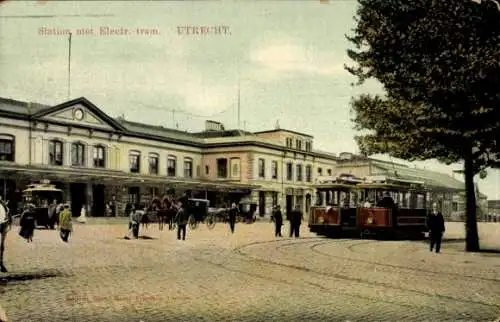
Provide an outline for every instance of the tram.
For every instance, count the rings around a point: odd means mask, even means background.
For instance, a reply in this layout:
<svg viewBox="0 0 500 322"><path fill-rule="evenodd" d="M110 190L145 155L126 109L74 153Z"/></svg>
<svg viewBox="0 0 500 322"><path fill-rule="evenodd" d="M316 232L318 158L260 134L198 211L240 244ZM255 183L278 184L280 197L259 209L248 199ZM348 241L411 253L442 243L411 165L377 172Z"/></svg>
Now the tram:
<svg viewBox="0 0 500 322"><path fill-rule="evenodd" d="M358 210L357 214L358 228L361 238L372 236L383 236L393 238L402 236L419 239L423 238L424 234L427 230L426 225L427 212L426 207L428 193L423 182L418 181L404 180L396 177L380 176L371 176L365 178L364 182L357 185L357 189L361 191L362 197L365 202Z"/></svg>
<svg viewBox="0 0 500 322"><path fill-rule="evenodd" d="M63 192L61 189L57 189L55 185L52 184L48 181L42 181L39 183L35 183L28 185L26 189L23 192L23 204L33 204L35 207L36 218L35 216L37 226L43 226L47 227L50 226L48 213L49 205L53 200L57 200L58 203L62 202L63 198Z"/></svg>
<svg viewBox="0 0 500 322"><path fill-rule="evenodd" d="M311 232L328 237L339 237L347 233L356 234L358 230L357 219L357 206L360 196L360 192L356 186L364 181L352 175L342 174L336 177L319 177L315 186L316 192L316 201L315 205L311 207L308 225Z"/></svg>

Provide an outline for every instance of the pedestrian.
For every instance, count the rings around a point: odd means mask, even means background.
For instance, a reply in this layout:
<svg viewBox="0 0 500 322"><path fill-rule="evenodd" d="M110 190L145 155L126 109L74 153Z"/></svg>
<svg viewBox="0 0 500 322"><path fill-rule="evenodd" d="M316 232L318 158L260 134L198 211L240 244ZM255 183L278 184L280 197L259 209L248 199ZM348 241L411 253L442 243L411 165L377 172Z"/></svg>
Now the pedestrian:
<svg viewBox="0 0 500 322"><path fill-rule="evenodd" d="M132 205L130 213L129 222L129 231L135 239L138 239L139 237L140 220L140 216L142 211L138 210L136 210L137 206L138 205Z"/></svg>
<svg viewBox="0 0 500 322"><path fill-rule="evenodd" d="M141 215L141 220L142 228L148 228L149 220L149 214L148 216L149 210L148 206L145 206L143 212L142 217Z"/></svg>
<svg viewBox="0 0 500 322"><path fill-rule="evenodd" d="M35 220L36 222L35 215L36 217L35 210L35 206L31 204L27 204L24 211L23 212L20 219L20 224L21 228L19 234L22 237L28 241L26 242L32 242L35 228L36 225Z"/></svg>
<svg viewBox="0 0 500 322"><path fill-rule="evenodd" d="M64 204L63 209L60 213L59 216L59 223L60 235L61 239L65 242L68 242L70 234L72 231L72 215L70 210L69 209L69 204L65 203L67 204Z"/></svg>
<svg viewBox="0 0 500 322"><path fill-rule="evenodd" d="M435 201L432 205L432 210L428 217L427 226L429 230L430 244L430 251L432 252L435 246L436 253L440 253L441 244L442 240L443 233L445 232L445 228L444 217L438 209L438 205Z"/></svg>
<svg viewBox="0 0 500 322"><path fill-rule="evenodd" d="M186 234L186 228L188 221L188 214L186 210L185 209L185 205L181 203L181 204L177 213L174 220L176 222L177 226L177 239L181 241L181 231L182 233L182 240L185 240Z"/></svg>
<svg viewBox="0 0 500 322"><path fill-rule="evenodd" d="M229 222L231 233L234 233L235 228L236 218L239 212L239 211L235 203L232 203L231 207L229 211Z"/></svg>
<svg viewBox="0 0 500 322"><path fill-rule="evenodd" d="M274 221L275 225L275 237L282 237L281 230L283 223L283 217L279 205L276 205L272 215L272 221Z"/></svg>
<svg viewBox="0 0 500 322"><path fill-rule="evenodd" d="M301 222L303 218L302 211L301 213L299 205L296 205L295 209L291 212L290 217L290 237L295 236L295 238L299 238L299 234Z"/></svg>
<svg viewBox="0 0 500 322"><path fill-rule="evenodd" d="M86 223L87 219L87 212L86 205L82 205L82 206L81 210L80 215L77 219L78 222L81 223Z"/></svg>
<svg viewBox="0 0 500 322"><path fill-rule="evenodd" d="M50 228L52 230L56 229L55 228L56 219L57 211L57 200L54 199L51 205L49 206L48 211L48 228Z"/></svg>

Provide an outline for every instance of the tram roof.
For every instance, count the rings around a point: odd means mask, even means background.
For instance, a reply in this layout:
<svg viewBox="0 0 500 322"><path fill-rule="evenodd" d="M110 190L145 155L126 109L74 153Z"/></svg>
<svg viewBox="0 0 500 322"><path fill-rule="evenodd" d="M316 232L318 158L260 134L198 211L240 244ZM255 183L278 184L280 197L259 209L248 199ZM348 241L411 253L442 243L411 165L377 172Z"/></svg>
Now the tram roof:
<svg viewBox="0 0 500 322"><path fill-rule="evenodd" d="M426 187L422 185L406 185L390 183L363 183L358 185L357 184L357 188L364 189L376 189L394 191L427 191Z"/></svg>
<svg viewBox="0 0 500 322"><path fill-rule="evenodd" d="M61 189L57 189L54 185L30 185L27 189L23 190L23 193L36 192L40 192L44 191L49 192L62 192L62 190Z"/></svg>

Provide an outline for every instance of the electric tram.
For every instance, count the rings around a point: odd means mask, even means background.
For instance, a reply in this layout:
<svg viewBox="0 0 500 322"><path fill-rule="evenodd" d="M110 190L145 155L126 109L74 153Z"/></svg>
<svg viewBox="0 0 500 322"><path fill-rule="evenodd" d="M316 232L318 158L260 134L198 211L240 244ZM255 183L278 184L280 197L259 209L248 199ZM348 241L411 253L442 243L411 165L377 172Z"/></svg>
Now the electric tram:
<svg viewBox="0 0 500 322"><path fill-rule="evenodd" d="M426 206L428 193L423 182L418 181L404 180L396 177L380 176L371 176L365 178L364 182L357 185L357 189L361 190L362 197L365 202L358 210L357 214L358 228L361 238L371 236L383 236L392 238L401 236L413 238L423 238L426 231L426 223L427 213Z"/></svg>
<svg viewBox="0 0 500 322"><path fill-rule="evenodd" d="M336 177L319 177L315 186L316 190L316 205L311 207L308 226L311 232L328 237L339 237L347 233L352 233L356 234L358 229L357 220L357 209L360 193L357 189L356 186L364 181L354 176L346 174L342 174Z"/></svg>

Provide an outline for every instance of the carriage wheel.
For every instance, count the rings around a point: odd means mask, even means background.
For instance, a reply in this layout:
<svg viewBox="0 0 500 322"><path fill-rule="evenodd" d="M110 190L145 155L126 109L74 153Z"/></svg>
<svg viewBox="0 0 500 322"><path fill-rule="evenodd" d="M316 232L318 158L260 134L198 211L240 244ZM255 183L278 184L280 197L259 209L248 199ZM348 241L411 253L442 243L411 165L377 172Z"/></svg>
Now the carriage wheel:
<svg viewBox="0 0 500 322"><path fill-rule="evenodd" d="M215 227L216 221L214 216L210 215L211 216L207 216L205 220L206 222L207 227L211 230L212 229Z"/></svg>
<svg viewBox="0 0 500 322"><path fill-rule="evenodd" d="M197 222L193 215L192 215L190 216L189 216L188 220L188 224L191 230L192 228L193 230L197 228Z"/></svg>

